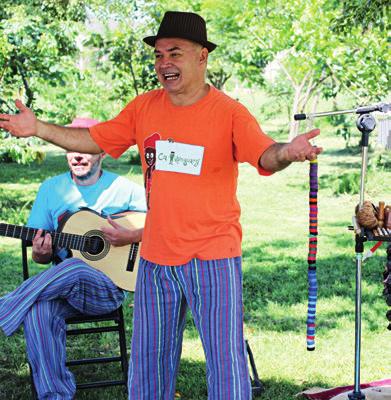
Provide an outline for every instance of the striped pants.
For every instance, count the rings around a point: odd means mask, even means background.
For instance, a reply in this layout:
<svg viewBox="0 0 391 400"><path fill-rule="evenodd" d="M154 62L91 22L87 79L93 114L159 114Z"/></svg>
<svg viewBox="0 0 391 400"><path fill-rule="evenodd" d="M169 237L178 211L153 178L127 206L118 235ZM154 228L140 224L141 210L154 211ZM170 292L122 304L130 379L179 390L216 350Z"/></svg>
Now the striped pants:
<svg viewBox="0 0 391 400"><path fill-rule="evenodd" d="M141 259L135 292L133 332L128 382L129 400L174 400L176 379L180 359L183 334L187 307L189 307L200 335L206 358L208 393L208 400L249 400L251 396L251 388L247 360L247 354L243 334L242 273L241 267L241 257L208 261L194 259L184 265L174 267L157 265Z"/></svg>
<svg viewBox="0 0 391 400"><path fill-rule="evenodd" d="M28 279L18 288L0 299L0 326L6 335L12 335L23 322L28 358L32 369L34 382L39 399L55 400L69 400L74 398L76 386L72 373L65 367L66 355L66 329L65 318L82 314L97 315L113 311L119 307L123 300L125 294L107 277L101 272L89 266L79 259L71 258Z"/></svg>

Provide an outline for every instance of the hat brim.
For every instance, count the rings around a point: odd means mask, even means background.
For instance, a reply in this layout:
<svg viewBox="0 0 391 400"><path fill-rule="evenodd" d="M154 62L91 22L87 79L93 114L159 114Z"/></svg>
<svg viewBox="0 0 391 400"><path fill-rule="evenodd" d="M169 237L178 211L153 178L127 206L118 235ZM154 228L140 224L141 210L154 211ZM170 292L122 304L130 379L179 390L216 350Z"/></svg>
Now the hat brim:
<svg viewBox="0 0 391 400"><path fill-rule="evenodd" d="M208 49L209 52L211 52L218 46L210 41L202 42L193 38L189 37L178 36L179 38L189 40L194 42L200 44ZM155 47L156 40L160 39L161 38L167 38L178 37L176 36L165 36L161 35L159 36L150 36L143 38L143 41L150 46Z"/></svg>

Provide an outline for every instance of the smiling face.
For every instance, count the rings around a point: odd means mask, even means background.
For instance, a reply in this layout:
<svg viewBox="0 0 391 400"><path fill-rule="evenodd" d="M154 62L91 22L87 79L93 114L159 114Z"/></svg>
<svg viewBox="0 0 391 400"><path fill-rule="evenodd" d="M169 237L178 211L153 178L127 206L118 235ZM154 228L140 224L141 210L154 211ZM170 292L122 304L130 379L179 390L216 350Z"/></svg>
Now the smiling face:
<svg viewBox="0 0 391 400"><path fill-rule="evenodd" d="M145 149L145 159L148 166L151 166L155 164L156 156L156 150L153 148L149 147Z"/></svg>
<svg viewBox="0 0 391 400"><path fill-rule="evenodd" d="M91 184L95 182L99 178L101 170L101 165L103 157L103 154L96 154L96 155L74 152L67 152L66 157L67 157L68 165L72 174L73 179L80 184Z"/></svg>
<svg viewBox="0 0 391 400"><path fill-rule="evenodd" d="M161 38L156 41L155 48L155 70L159 80L162 85L167 91L171 97L180 96L184 97L192 96L200 90L204 90L205 84L205 73L208 54L208 50L200 45L185 39L173 38Z"/></svg>

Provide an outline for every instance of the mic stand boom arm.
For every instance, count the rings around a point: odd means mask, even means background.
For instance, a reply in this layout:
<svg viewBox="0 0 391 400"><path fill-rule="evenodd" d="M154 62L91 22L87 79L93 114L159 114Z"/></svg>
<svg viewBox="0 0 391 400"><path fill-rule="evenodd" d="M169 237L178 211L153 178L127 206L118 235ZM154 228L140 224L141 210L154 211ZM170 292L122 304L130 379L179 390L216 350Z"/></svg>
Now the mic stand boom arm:
<svg viewBox="0 0 391 400"><path fill-rule="evenodd" d="M294 116L294 120L297 121L308 119L311 119L319 117L330 116L345 114L353 113L362 115L363 114L367 114L372 112L377 111L385 113L389 112L391 109L391 103L380 103L372 105L359 107L355 109L344 110L315 113L307 114L303 113L295 114Z"/></svg>

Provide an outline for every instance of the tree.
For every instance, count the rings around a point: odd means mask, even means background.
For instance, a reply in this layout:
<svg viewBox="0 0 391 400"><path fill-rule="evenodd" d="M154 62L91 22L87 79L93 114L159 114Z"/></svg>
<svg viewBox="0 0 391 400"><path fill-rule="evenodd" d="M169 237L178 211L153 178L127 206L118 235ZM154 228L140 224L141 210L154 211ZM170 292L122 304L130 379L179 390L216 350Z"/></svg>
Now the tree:
<svg viewBox="0 0 391 400"><path fill-rule="evenodd" d="M348 34L343 34L331 28L333 22L337 20L344 11L341 3L333 0L293 0L289 2L278 0L271 1L261 0L247 0L239 17L248 36L247 51L255 56L260 55L254 49L262 48L261 67L257 70L246 70L246 76L241 76L247 80L258 83L264 68L263 60L268 59L279 64L281 73L285 78L285 83L293 88L291 115L290 139L296 135L298 126L293 120L293 114L306 111L311 112L316 107L319 96L334 97L341 90L348 91L360 102L372 99L379 99L389 91L389 67L386 42L384 32L367 26L365 31L353 27Z"/></svg>
<svg viewBox="0 0 391 400"><path fill-rule="evenodd" d="M28 106L32 105L39 91L39 86L44 80L54 86L64 84L73 75L79 74L73 58L77 52L76 39L78 32L78 23L85 21L85 9L84 2L53 0L38 1L34 0L17 2L6 0L2 5L2 14L0 18L0 100L0 110L9 111L14 108L10 100L17 95L24 96Z"/></svg>
<svg viewBox="0 0 391 400"><path fill-rule="evenodd" d="M43 84L48 82L50 86L59 86L79 74L73 58L77 53L76 38L78 33L77 24L85 20L85 8L83 2L54 0L54 1L45 0L15 1L3 0L0 18L0 112L10 112L14 111L13 99L17 97L23 98L28 107L32 107L41 93ZM1 151L0 160L4 162L15 161L21 163L28 163L36 160L41 161L44 153L34 148L32 139L21 142L2 132L0 136ZM43 112L38 108L34 107L38 115Z"/></svg>
<svg viewBox="0 0 391 400"><path fill-rule="evenodd" d="M333 22L333 29L338 32L342 33L351 32L353 28L358 26L361 27L363 32L376 28L383 32L389 31L390 25L390 2L387 0L344 0L342 3L342 8L339 14Z"/></svg>

